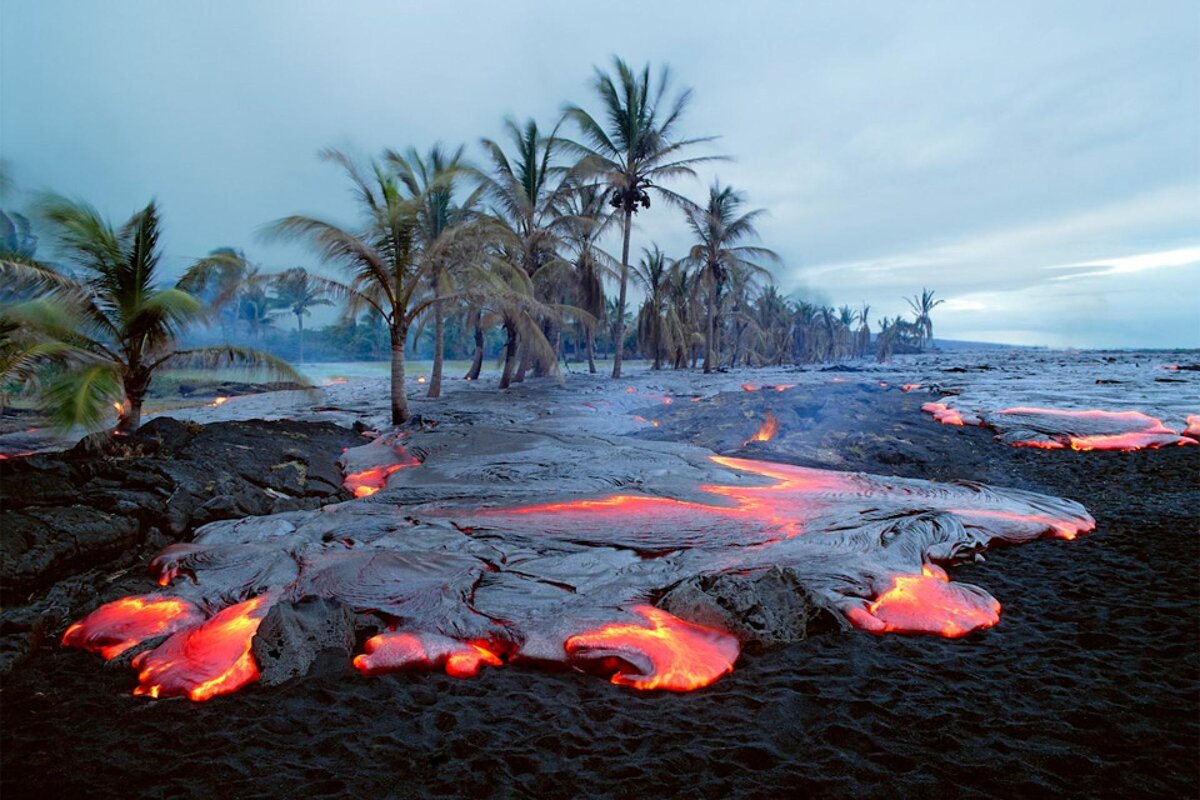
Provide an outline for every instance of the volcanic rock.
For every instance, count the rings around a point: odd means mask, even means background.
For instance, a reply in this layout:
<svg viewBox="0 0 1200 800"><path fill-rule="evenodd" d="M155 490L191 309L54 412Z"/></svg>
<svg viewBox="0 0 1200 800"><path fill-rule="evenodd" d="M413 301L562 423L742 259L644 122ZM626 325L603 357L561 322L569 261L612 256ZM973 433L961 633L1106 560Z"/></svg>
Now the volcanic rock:
<svg viewBox="0 0 1200 800"><path fill-rule="evenodd" d="M337 655L340 664L348 664L355 643L354 615L350 608L338 601L319 597L309 597L294 603L280 603L273 606L261 623L252 643L253 653L259 668L260 680L265 686L277 685L297 677L307 675L320 654L329 651Z"/></svg>
<svg viewBox="0 0 1200 800"><path fill-rule="evenodd" d="M732 632L745 643L764 646L801 641L814 634L844 627L840 617L802 584L795 570L787 567L773 567L752 575L722 574L694 576L676 584L657 602L659 607L687 621Z"/></svg>

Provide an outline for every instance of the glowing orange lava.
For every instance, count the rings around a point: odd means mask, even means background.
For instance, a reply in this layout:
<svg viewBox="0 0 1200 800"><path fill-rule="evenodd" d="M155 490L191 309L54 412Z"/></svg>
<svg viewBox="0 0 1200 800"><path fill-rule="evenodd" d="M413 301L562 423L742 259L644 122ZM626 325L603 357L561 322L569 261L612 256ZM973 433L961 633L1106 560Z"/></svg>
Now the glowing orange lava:
<svg viewBox="0 0 1200 800"><path fill-rule="evenodd" d="M707 686L731 671L741 651L737 638L723 631L686 622L653 606L639 605L629 610L646 620L646 624L611 622L595 630L572 636L563 645L571 661L599 665L612 672L611 683L645 690L690 691Z"/></svg>
<svg viewBox="0 0 1200 800"><path fill-rule="evenodd" d="M388 477L403 468L418 466L421 462L416 458L408 454L400 447L393 448L397 456L402 459L400 462L371 468L348 474L343 481L344 488L351 492L356 499L373 495L386 486Z"/></svg>
<svg viewBox="0 0 1200 800"><path fill-rule="evenodd" d="M796 387L798 384L793 383L789 384L781 384L774 387L775 391L779 392L783 392Z"/></svg>
<svg viewBox="0 0 1200 800"><path fill-rule="evenodd" d="M942 403L930 402L922 405L921 410L932 415L936 421L942 424L954 426L962 426L965 424L962 416L957 410L950 408Z"/></svg>
<svg viewBox="0 0 1200 800"><path fill-rule="evenodd" d="M62 645L99 653L106 661L114 658L134 646L148 639L169 634L201 623L205 617L196 606L182 599L150 596L130 596L103 605L84 618L68 627L62 638Z"/></svg>
<svg viewBox="0 0 1200 800"><path fill-rule="evenodd" d="M901 387L902 391L906 392L910 392L921 388L923 384L915 383L909 384L903 384Z"/></svg>
<svg viewBox="0 0 1200 800"><path fill-rule="evenodd" d="M547 530L577 535L588 531L610 529L615 519L622 527L640 532L648 542L662 544L682 532L697 531L697 518L709 520L712 524L744 532L748 539L766 542L797 535L803 531L803 520L826 503L820 495L853 490L854 483L851 475L773 463L713 455L708 458L721 466L771 479L776 482L760 486L724 485L701 485L700 491L729 499L729 505L709 504L649 495L621 495L491 510L483 513L488 517L543 515L550 517L541 523Z"/></svg>
<svg viewBox="0 0 1200 800"><path fill-rule="evenodd" d="M224 396L218 396L209 404L211 407L215 407L220 406L227 402L229 398Z"/></svg>
<svg viewBox="0 0 1200 800"><path fill-rule="evenodd" d="M503 662L486 642L462 642L435 634L406 632L388 632L369 638L364 646L365 652L353 658L353 666L364 674L373 675L406 669L433 669L444 665L446 673L454 677L467 678L476 676L483 665L501 666Z"/></svg>
<svg viewBox="0 0 1200 800"><path fill-rule="evenodd" d="M926 564L921 574L896 576L891 587L863 609L852 609L849 615L852 622L862 629L877 633L934 633L949 638L957 638L977 630L989 628L998 623L1001 607L999 602L975 588L949 582L945 572L936 566Z"/></svg>
<svg viewBox="0 0 1200 800"><path fill-rule="evenodd" d="M138 671L139 684L133 693L154 698L185 695L194 701L204 701L214 696L233 692L258 679L259 673L251 651L253 637L270 606L269 598L265 594L226 608L199 626L176 633L156 649L137 655L132 664Z"/></svg>
<svg viewBox="0 0 1200 800"><path fill-rule="evenodd" d="M1186 419L1187 425L1182 435L1200 439L1200 415L1189 415Z"/></svg>
<svg viewBox="0 0 1200 800"><path fill-rule="evenodd" d="M1129 428L1123 431L1099 433L1090 435L1050 434L1053 443L1042 440L1014 441L1009 443L1015 446L1029 446L1047 449L1061 449L1067 446L1076 451L1086 451L1155 449L1166 446L1196 444L1193 440L1179 437L1176 431L1168 427L1159 419L1137 411L1071 410L1030 407L1015 407L998 411L999 415L1062 418L1100 426L1110 429Z"/></svg>
<svg viewBox="0 0 1200 800"><path fill-rule="evenodd" d="M760 387L756 385L746 383L748 384L742 384L740 388L744 391L751 392L759 391Z"/></svg>
<svg viewBox="0 0 1200 800"><path fill-rule="evenodd" d="M778 430L778 423L776 418L772 412L768 411L764 422L757 432L744 443L746 446L752 442L768 442L774 438Z"/></svg>

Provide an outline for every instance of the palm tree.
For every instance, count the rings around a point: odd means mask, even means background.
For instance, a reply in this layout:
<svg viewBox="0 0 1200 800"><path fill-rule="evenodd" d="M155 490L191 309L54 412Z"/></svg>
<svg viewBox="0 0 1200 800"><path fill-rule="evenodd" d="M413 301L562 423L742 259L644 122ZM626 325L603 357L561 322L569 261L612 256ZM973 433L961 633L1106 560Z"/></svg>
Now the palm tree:
<svg viewBox="0 0 1200 800"><path fill-rule="evenodd" d="M421 260L428 263L429 288L435 301L432 306L434 321L434 356L427 397L439 398L442 385L445 335L445 298L454 292L453 279L462 276L461 271L455 271L454 250L459 241L455 234L461 232L473 218L479 192L472 194L461 206L454 204L457 180L469 169L463 160L464 147L448 152L439 144L432 147L424 157L411 147L402 155L393 151L388 152L387 159L412 197L420 200L417 215L417 244Z"/></svg>
<svg viewBox="0 0 1200 800"><path fill-rule="evenodd" d="M662 251L656 245L651 249L644 249L642 261L633 268L633 275L645 292L645 299L637 315L637 338L639 350L653 358L652 370L661 370L663 352L668 349L668 343L664 341L664 314L667 298L669 270L671 266Z"/></svg>
<svg viewBox="0 0 1200 800"><path fill-rule="evenodd" d="M520 382L531 365L539 374L557 370L557 362L552 346L547 349L551 307L557 304L572 267L559 254L567 221L562 213L571 188L562 180L565 170L555 162L563 142L557 135L557 127L544 137L533 119L520 126L510 118L504 123L512 146L511 158L498 143L490 139L482 139L482 145L491 164L490 173L478 173L481 187L492 204L493 230L500 246L495 251L500 257L524 271L535 291L535 299L542 304L536 312L529 304L512 308L510 313L515 316L505 326L511 346L520 348L520 365L513 379ZM511 292L524 297L524 286L517 286L510 275L503 279ZM506 347L506 353L513 354L517 352Z"/></svg>
<svg viewBox="0 0 1200 800"><path fill-rule="evenodd" d="M859 327L855 335L856 341L856 355L860 358L864 357L870 348L871 340L871 334L869 322L870 306L864 303L856 314L855 319L859 323Z"/></svg>
<svg viewBox="0 0 1200 800"><path fill-rule="evenodd" d="M311 308L321 306L330 306L334 304L330 297L330 288L321 281L314 280L304 268L288 269L274 278L275 303L288 310L296 317L298 338L298 363L304 363L304 317L311 315Z"/></svg>
<svg viewBox="0 0 1200 800"><path fill-rule="evenodd" d="M914 324L918 349L924 349L926 343L932 344L933 336L933 329L931 317L932 309L946 301L940 299L934 301L934 290L923 289L921 294L906 299L915 316Z"/></svg>
<svg viewBox="0 0 1200 800"><path fill-rule="evenodd" d="M404 423L410 415L405 388L405 346L412 323L439 299L420 295L434 266L432 262L419 260L416 253L421 199L406 196L396 176L373 159L369 164L369 173L364 173L350 157L336 149L326 149L320 153L322 159L339 165L352 183L362 217L355 228L346 228L314 217L295 215L278 220L268 228L268 236L308 240L324 261L341 266L350 274L349 284L329 287L348 298L347 314L351 317L366 309L372 309L382 318L388 329L391 349L391 421L396 425Z"/></svg>
<svg viewBox="0 0 1200 800"><path fill-rule="evenodd" d="M574 271L574 305L586 313L591 319L581 318L580 323L584 329L586 352L590 374L597 372L594 357L595 341L595 322L605 320L605 297L603 279L613 273L612 258L598 246L598 241L614 218L609 209L604 188L589 182L574 187L567 196L564 211L567 216L565 242L572 254Z"/></svg>
<svg viewBox="0 0 1200 800"><path fill-rule="evenodd" d="M700 271L708 293L705 346L704 372L709 373L719 367L720 337L719 309L722 293L733 269L737 269L769 276L767 269L756 262L762 259L778 262L779 258L772 250L738 243L759 236L754 223L766 212L761 209L740 213L745 201L743 195L729 186L722 187L717 180L710 188L707 206L688 209L685 213L688 223L697 239L688 256L688 261Z"/></svg>
<svg viewBox="0 0 1200 800"><path fill-rule="evenodd" d="M43 203L44 216L55 227L58 249L78 272L79 278L61 282L56 294L8 309L7 316L56 344L60 354L68 352L74 367L58 371L43 390L52 407L51 421L62 427L97 426L110 403L119 410L117 433L127 434L139 428L143 402L157 369L188 364L265 366L273 372L297 381L301 377L279 359L264 353L231 346L177 349L177 338L183 327L206 318L204 304L179 286L163 289L158 280L161 256L159 212L153 201L116 229L88 205L51 195Z"/></svg>
<svg viewBox="0 0 1200 800"><path fill-rule="evenodd" d="M641 209L650 207L650 191L669 203L689 208L688 200L662 186L662 182L682 176L694 176L694 165L719 157L682 157L688 148L713 138L676 138L676 130L692 94L687 88L668 101L667 94L670 82L670 69L663 67L656 84L651 81L649 64L636 74L622 59L613 58L613 76L596 69L592 87L601 100L603 124L579 106L567 106L565 116L574 122L585 143L569 143L582 157L580 168L588 174L597 175L609 188L609 203L620 211L622 220L622 249L616 319L613 377L620 378L624 335L632 216Z"/></svg>

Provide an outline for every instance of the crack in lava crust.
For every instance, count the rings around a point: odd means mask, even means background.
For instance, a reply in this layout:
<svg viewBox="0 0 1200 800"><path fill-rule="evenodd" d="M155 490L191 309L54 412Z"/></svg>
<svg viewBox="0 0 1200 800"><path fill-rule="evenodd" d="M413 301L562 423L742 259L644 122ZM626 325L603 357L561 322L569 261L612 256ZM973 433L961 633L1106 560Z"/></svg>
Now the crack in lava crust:
<svg viewBox="0 0 1200 800"><path fill-rule="evenodd" d="M473 455L471 440L463 440L464 458L406 473L420 500L398 503L405 486L382 487L374 501L209 524L188 544L171 546L150 563L167 587L162 594L117 600L69 627L63 644L105 653L169 632L169 639L135 658L139 695L183 695L198 701L235 690L259 677L250 643L271 605L314 596L333 599L376 620L382 633L370 639L353 665L366 675L401 669L442 669L461 678L504 664L562 664L636 689L686 691L707 685L732 669L741 649L735 636L675 617L647 602L683 579L726 572L751 575L779 566L789 568L812 597L859 628L876 633L921 633L957 637L998 624L1001 605L981 588L951 581L941 566L972 558L994 541L1017 544L1045 536L1068 539L1095 527L1092 518L1075 502L1023 491L836 472L723 456L687 457L670 448L641 450L644 473L664 494L594 494L480 509L457 469L492 475L493 463L524 463L513 453ZM447 496L461 498L458 508L432 502ZM568 449L563 462L578 462Z"/></svg>

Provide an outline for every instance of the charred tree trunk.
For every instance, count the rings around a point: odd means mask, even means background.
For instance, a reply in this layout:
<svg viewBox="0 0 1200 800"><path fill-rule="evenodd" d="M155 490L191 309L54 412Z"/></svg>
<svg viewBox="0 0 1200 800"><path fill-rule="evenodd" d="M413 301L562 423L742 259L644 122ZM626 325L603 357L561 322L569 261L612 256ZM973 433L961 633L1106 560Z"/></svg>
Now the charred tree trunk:
<svg viewBox="0 0 1200 800"><path fill-rule="evenodd" d="M469 380L478 380L481 370L484 354L484 337L481 325L481 320L482 312L478 310L474 313L473 322L474 348L474 355L472 363L465 377Z"/></svg>
<svg viewBox="0 0 1200 800"><path fill-rule="evenodd" d="M504 351L505 355L502 374L499 385L501 389L508 388L512 381L514 367L516 360L518 346L516 326L506 321L504 325L507 336Z"/></svg>

